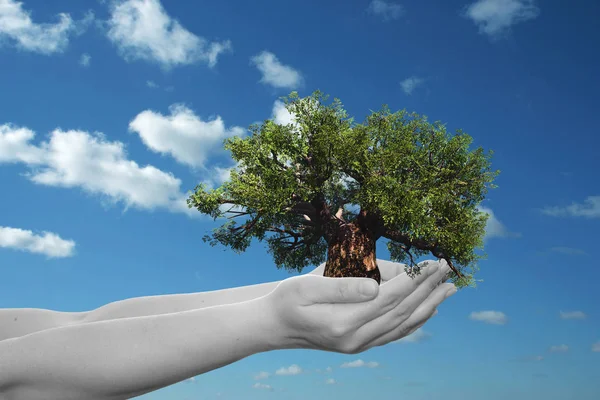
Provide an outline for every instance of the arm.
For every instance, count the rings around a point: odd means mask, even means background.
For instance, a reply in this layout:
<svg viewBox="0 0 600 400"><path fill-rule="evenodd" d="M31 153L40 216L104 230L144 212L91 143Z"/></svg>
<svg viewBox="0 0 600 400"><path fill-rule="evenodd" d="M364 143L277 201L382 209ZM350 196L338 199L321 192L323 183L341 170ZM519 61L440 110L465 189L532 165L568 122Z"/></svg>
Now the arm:
<svg viewBox="0 0 600 400"><path fill-rule="evenodd" d="M281 281L272 282L198 293L147 296L127 299L110 303L94 310L83 313L78 317L83 322L94 322L120 318L164 314L203 308L219 305L231 304L251 300L265 295L274 290ZM324 262L308 274L310 275L322 275L326 264Z"/></svg>
<svg viewBox="0 0 600 400"><path fill-rule="evenodd" d="M130 318L59 327L0 342L0 398L26 399L30 400L73 399L108 400L125 399L144 394L226 365L256 353L287 347L269 307L265 303L265 296L250 301L162 315Z"/></svg>
<svg viewBox="0 0 600 400"><path fill-rule="evenodd" d="M62 312L50 310L30 308L26 309L0 309L0 341L25 335L47 329L82 323L96 322L130 317L158 315L235 303L249 300L263 296L272 291L280 281L272 282L213 291L182 294L161 295L138 297L112 302L91 311L83 312ZM318 267L308 274L322 275L325 263L323 263Z"/></svg>
<svg viewBox="0 0 600 400"><path fill-rule="evenodd" d="M267 294L275 288L279 282L267 283L213 291L205 292L137 297L113 302L87 312L62 312L51 310L31 308L18 309L0 309L0 341L21 336L48 329L62 327L77 324L104 321L123 318L166 314L246 301L260 297Z"/></svg>

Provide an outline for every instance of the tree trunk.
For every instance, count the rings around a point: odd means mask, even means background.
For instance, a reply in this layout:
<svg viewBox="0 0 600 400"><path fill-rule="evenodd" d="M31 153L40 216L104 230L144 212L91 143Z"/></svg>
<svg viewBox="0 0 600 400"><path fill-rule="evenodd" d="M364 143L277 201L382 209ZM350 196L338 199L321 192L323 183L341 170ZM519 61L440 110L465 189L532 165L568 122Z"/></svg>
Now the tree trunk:
<svg viewBox="0 0 600 400"><path fill-rule="evenodd" d="M330 277L369 277L375 279L379 284L381 281L381 276L376 261L376 241L373 234L369 229L363 228L353 223L349 223L337 227L328 247L328 255L323 276Z"/></svg>

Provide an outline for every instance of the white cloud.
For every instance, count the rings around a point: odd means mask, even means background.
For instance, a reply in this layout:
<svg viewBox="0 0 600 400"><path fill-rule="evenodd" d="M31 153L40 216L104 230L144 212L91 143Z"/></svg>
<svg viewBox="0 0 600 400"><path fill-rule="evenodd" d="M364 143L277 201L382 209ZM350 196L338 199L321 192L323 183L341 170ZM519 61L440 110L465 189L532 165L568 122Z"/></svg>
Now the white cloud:
<svg viewBox="0 0 600 400"><path fill-rule="evenodd" d="M600 341L597 342L592 345L592 352L600 352Z"/></svg>
<svg viewBox="0 0 600 400"><path fill-rule="evenodd" d="M252 387L256 389L260 389L264 390L273 391L273 389L271 385L259 383L257 381Z"/></svg>
<svg viewBox="0 0 600 400"><path fill-rule="evenodd" d="M420 328L416 330L416 331L409 335L395 341L392 343L415 343L423 341L429 339L431 336L431 334L422 330L422 328Z"/></svg>
<svg viewBox="0 0 600 400"><path fill-rule="evenodd" d="M588 196L583 203L572 203L571 205L564 207L547 207L542 210L545 215L560 217L566 216L590 218L600 218L600 196Z"/></svg>
<svg viewBox="0 0 600 400"><path fill-rule="evenodd" d="M168 154L180 163L195 167L204 167L209 154L216 149L221 150L224 138L244 135L247 131L240 127L235 126L228 129L220 116L208 121L203 121L191 110L185 106L176 104L169 107L170 115L165 115L149 110L140 113L129 123L129 130L138 134L146 146L155 153Z"/></svg>
<svg viewBox="0 0 600 400"><path fill-rule="evenodd" d="M302 368L295 364L294 364L286 368L284 367L283 367L279 369L274 373L277 375L297 375L302 373L303 372Z"/></svg>
<svg viewBox="0 0 600 400"><path fill-rule="evenodd" d="M44 153L43 149L37 148L29 143L35 136L34 132L26 128L16 127L8 124L0 125L0 163L14 163L21 162L34 165L41 163L44 157Z"/></svg>
<svg viewBox="0 0 600 400"><path fill-rule="evenodd" d="M91 57L89 54L85 53L81 55L79 62L79 64L85 67L87 67L90 65Z"/></svg>
<svg viewBox="0 0 600 400"><path fill-rule="evenodd" d="M6 248L30 252L32 253L43 254L51 258L60 258L69 257L74 254L75 242L72 240L65 240L55 233L43 231L40 235L28 230L0 226L0 248Z"/></svg>
<svg viewBox="0 0 600 400"><path fill-rule="evenodd" d="M109 39L114 43L125 60L130 61L136 59L155 62L165 69L169 69L176 66L191 64L201 61L207 63L210 68L215 66L219 55L227 51L231 51L231 41L211 42L188 31L179 22L168 15L159 0L119 0L112 3L107 35Z"/></svg>
<svg viewBox="0 0 600 400"><path fill-rule="evenodd" d="M155 81L147 80L146 82L146 86L150 88L157 88L160 86L154 82Z"/></svg>
<svg viewBox="0 0 600 400"><path fill-rule="evenodd" d="M254 377L255 380L267 379L270 375L271 374L265 371L261 371L256 375Z"/></svg>
<svg viewBox="0 0 600 400"><path fill-rule="evenodd" d="M351 362L348 362L344 363L339 367L344 368L357 368L362 367L375 368L379 366L379 363L375 362L365 362L361 359L359 359Z"/></svg>
<svg viewBox="0 0 600 400"><path fill-rule="evenodd" d="M497 311L483 311L479 312L472 312L469 317L471 320L484 322L489 324L502 325L507 324L507 318L505 314L501 312Z"/></svg>
<svg viewBox="0 0 600 400"><path fill-rule="evenodd" d="M388 21L397 19L404 14L404 8L399 4L391 2L387 2L382 0L372 0L368 7L367 11L373 14L382 17L383 21Z"/></svg>
<svg viewBox="0 0 600 400"><path fill-rule="evenodd" d="M560 310L559 315L561 319L585 319L586 317L585 313L581 311L575 311L565 312L561 311Z"/></svg>
<svg viewBox="0 0 600 400"><path fill-rule="evenodd" d="M218 185L220 185L226 181L228 181L230 178L232 168L213 167L212 169L214 172L213 177L214 175L213 181Z"/></svg>
<svg viewBox="0 0 600 400"><path fill-rule="evenodd" d="M303 78L300 72L289 66L282 64L274 54L268 51L264 51L259 54L251 58L251 63L261 72L262 76L260 82L266 84L270 85L276 88L288 88L293 89L299 87L303 82Z"/></svg>
<svg viewBox="0 0 600 400"><path fill-rule="evenodd" d="M74 21L72 17L67 13L59 13L57 17L58 21L51 23L37 23L33 22L30 12L23 9L23 3L13 0L0 0L0 44L2 39L6 39L20 49L46 55L63 52L67 48L70 36L83 33L89 24L94 18L93 13L88 12L81 21Z"/></svg>
<svg viewBox="0 0 600 400"><path fill-rule="evenodd" d="M329 378L324 382L327 384L336 384L336 383L335 379L331 378Z"/></svg>
<svg viewBox="0 0 600 400"><path fill-rule="evenodd" d="M552 252L559 253L567 255L584 255L588 254L584 251L580 249L568 247L562 247L558 246L560 247L554 247L550 248L551 253Z"/></svg>
<svg viewBox="0 0 600 400"><path fill-rule="evenodd" d="M425 79L414 76L408 78L404 80L400 83L402 89L407 95L411 95L416 88L421 85L425 81L423 80Z"/></svg>
<svg viewBox="0 0 600 400"><path fill-rule="evenodd" d="M513 25L536 18L540 12L539 8L535 5L533 0L478 0L465 8L463 12L463 16L472 20L478 27L480 33L485 34L493 38L497 38L502 35L507 33Z"/></svg>
<svg viewBox="0 0 600 400"><path fill-rule="evenodd" d="M506 227L502 224L491 209L485 207L479 206L478 210L485 213L489 215L486 225L485 232L485 240L496 237L500 238L505 237L519 237L519 234L508 231Z"/></svg>
<svg viewBox="0 0 600 400"><path fill-rule="evenodd" d="M551 346L549 349L550 352L567 352L569 349L568 345L562 344L560 345Z"/></svg>
<svg viewBox="0 0 600 400"><path fill-rule="evenodd" d="M187 208L186 200L187 196L180 191L181 181L171 174L149 165L143 167L128 159L123 142L109 141L100 133L91 134L83 131L56 129L50 133L48 141L43 142L37 146L31 143L36 133L28 129L5 124L0 126L0 163L23 163L29 167L30 171L27 175L32 182L42 185L69 188L79 188L90 194L102 195L112 203L122 202L128 207L150 210L161 208L176 212L183 212L189 215L199 214Z"/></svg>
<svg viewBox="0 0 600 400"><path fill-rule="evenodd" d="M277 124L284 125L294 124L293 125L297 126L297 123L295 121L295 116L287 110L284 102L280 100L276 100L273 106L271 119Z"/></svg>
<svg viewBox="0 0 600 400"><path fill-rule="evenodd" d="M529 356L523 357L520 359L518 359L518 361L527 362L538 362L543 361L544 357L540 355L535 355L533 356Z"/></svg>
<svg viewBox="0 0 600 400"><path fill-rule="evenodd" d="M332 368L330 367L328 367L324 370L318 369L314 370L318 373L328 373L332 372Z"/></svg>

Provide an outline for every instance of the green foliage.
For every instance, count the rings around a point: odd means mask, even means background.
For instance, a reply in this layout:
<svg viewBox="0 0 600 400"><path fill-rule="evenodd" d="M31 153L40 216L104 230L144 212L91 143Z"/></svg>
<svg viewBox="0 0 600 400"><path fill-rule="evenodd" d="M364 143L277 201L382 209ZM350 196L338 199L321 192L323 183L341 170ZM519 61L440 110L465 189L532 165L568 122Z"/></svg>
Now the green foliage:
<svg viewBox="0 0 600 400"><path fill-rule="evenodd" d="M403 110L393 113L384 105L380 111L371 113L361 125L348 118L339 99L326 106L326 97L317 91L307 98L301 98L294 92L285 100L287 109L295 118L295 124L281 125L269 120L250 127L251 134L247 137L233 137L225 140L225 146L239 166L231 171L231 179L218 188L209 190L203 185L197 185L187 204L215 218L249 216L242 226L231 220L203 239L214 245L220 243L241 253L249 246L253 237L266 240L277 267L301 271L305 266L319 264L325 260L327 245L326 224L339 222L334 219L328 222L320 215L310 214L310 204L324 203L332 215L343 205L354 204L378 218L382 226L382 235L390 240L388 246L393 260L407 262L415 274L415 257L431 254L449 261L462 272L463 277L454 276L457 286L473 286L477 260L483 258L475 252L482 248L487 214L477 211L498 171L490 171L491 152L486 153L480 148L469 150L473 138L459 130L452 136L440 122L429 123L426 117ZM342 218L350 222L356 220L357 214L345 210ZM243 211L227 211L226 204L238 205ZM310 222L302 214L310 216Z"/></svg>

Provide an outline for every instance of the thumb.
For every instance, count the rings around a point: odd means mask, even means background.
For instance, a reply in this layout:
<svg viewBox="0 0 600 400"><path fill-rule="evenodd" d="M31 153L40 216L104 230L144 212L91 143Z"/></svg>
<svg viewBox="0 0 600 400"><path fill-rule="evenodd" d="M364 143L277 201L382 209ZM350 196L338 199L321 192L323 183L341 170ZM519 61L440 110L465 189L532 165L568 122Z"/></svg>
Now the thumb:
<svg viewBox="0 0 600 400"><path fill-rule="evenodd" d="M379 286L376 281L371 278L365 278L347 277L341 278L335 277L326 277L314 275L306 276L306 283L301 286L300 290L304 298L314 303L354 303L370 301L378 295L379 291Z"/></svg>

